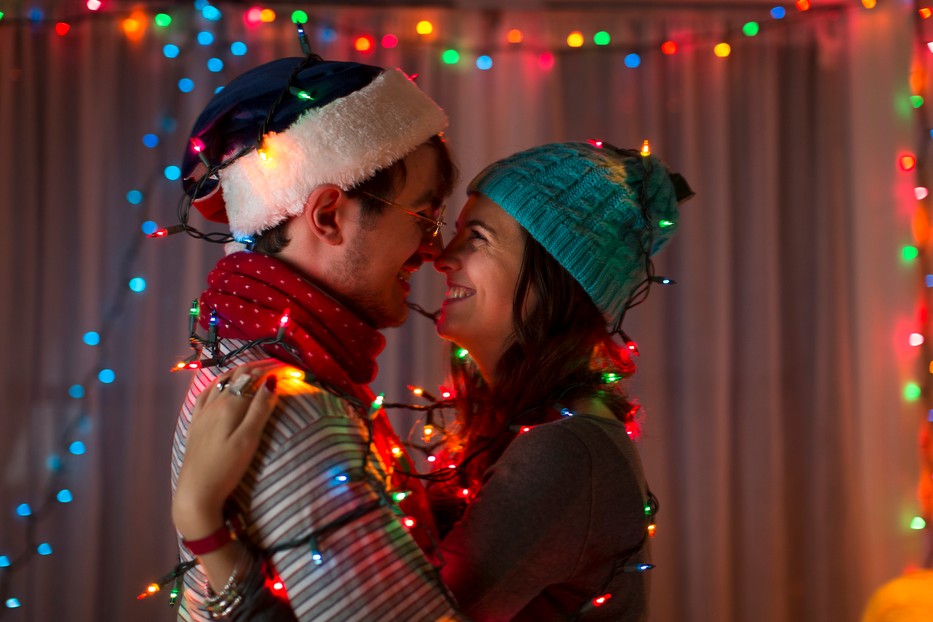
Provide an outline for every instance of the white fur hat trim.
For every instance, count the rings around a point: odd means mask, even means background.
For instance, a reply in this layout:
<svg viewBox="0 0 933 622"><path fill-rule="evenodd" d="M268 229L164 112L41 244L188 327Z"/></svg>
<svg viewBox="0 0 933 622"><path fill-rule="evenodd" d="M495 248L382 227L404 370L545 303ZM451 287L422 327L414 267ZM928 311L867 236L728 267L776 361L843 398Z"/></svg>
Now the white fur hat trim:
<svg viewBox="0 0 933 622"><path fill-rule="evenodd" d="M267 158L263 159L256 149L245 155L221 172L220 183L231 231L236 238L255 234L271 228L290 217L301 214L307 197L314 188L325 183L334 184L345 190L367 179L380 170L403 158L432 136L443 131L448 124L446 114L400 70L386 69L367 86L320 108L309 109L283 132L266 134L263 146Z"/></svg>

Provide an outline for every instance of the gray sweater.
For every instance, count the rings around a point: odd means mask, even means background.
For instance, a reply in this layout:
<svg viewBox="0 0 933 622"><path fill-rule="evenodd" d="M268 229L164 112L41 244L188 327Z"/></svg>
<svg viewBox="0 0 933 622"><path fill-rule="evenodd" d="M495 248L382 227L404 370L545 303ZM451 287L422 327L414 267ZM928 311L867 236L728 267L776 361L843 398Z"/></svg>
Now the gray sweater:
<svg viewBox="0 0 933 622"><path fill-rule="evenodd" d="M485 475L483 485L463 516L442 542L444 583L451 589L465 613L478 622L505 620L533 621L570 620L596 596L611 594L600 607L587 606L581 620L641 621L647 619L648 572L625 572L622 567L650 562L645 507L649 496L638 452L621 422L596 416L578 415L538 426L517 437Z"/></svg>

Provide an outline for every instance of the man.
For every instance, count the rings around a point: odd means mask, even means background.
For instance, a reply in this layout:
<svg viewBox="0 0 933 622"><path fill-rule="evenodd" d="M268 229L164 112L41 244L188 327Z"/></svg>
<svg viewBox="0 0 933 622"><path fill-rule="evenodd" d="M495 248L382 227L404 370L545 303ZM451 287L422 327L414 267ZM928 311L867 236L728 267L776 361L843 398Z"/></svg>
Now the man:
<svg viewBox="0 0 933 622"><path fill-rule="evenodd" d="M173 455L173 518L179 533L181 558L201 562L187 573L179 618L284 619L292 612L298 620L445 620L457 617L417 541L428 548L431 519L418 481L405 478L408 459L366 385L376 374L375 358L385 343L377 329L397 325L406 319L410 275L438 254L441 203L453 184L455 171L439 134L446 126L445 114L401 72L310 57L269 62L235 79L210 102L195 125L183 165L184 185L193 205L210 219L228 221L235 241L250 250L228 254L211 273L199 303L200 323L209 331L202 360L178 420ZM269 367L278 382L279 404L265 428L256 457L226 504L222 485L181 495L185 471L198 467L184 461L194 399L248 397L259 383L257 377L239 376L231 382L229 368L271 356L281 362ZM277 589L246 589L267 580Z"/></svg>

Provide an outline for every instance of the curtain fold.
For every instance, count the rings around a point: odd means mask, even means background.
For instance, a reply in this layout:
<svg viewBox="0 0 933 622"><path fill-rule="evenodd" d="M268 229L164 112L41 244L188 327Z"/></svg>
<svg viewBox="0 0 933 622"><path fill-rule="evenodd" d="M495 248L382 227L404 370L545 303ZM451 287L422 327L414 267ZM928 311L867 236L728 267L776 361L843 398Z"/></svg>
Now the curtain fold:
<svg viewBox="0 0 933 622"><path fill-rule="evenodd" d="M910 134L910 121L891 103L906 96L911 31L904 6L868 11L826 11L786 26L770 24L756 38L735 36L749 9L692 10L602 9L511 11L314 6L309 34L323 56L400 67L412 74L451 116L448 138L464 176L450 203L446 221L455 221L466 182L491 160L544 141L598 139L638 148L643 140L691 183L698 196L683 206L679 233L656 261L657 271L678 284L659 288L625 320L641 351L631 389L645 409L643 452L649 483L661 501L652 584L652 620L704 622L856 620L871 590L919 558L920 539L904 527L916 493L915 411L901 402L899 387L914 363L894 343L911 319L915 273L897 262L897 249L910 235L909 215L897 207L911 190L892 164ZM175 563L168 471L173 423L188 379L167 369L187 354L187 311L222 249L180 236L154 241L141 239L144 221L173 224L180 188L163 171L179 161L191 123L214 89L251 66L300 51L287 13L299 6L277 5L278 21L254 30L243 26L241 5L220 5L226 18L210 25L179 4L170 29L148 27L137 42L122 35L116 16L79 20L65 38L28 23L0 23L0 316L3 327L2 391L6 401L0 417L0 554L15 560L25 549L47 541L54 551L0 573L3 598L17 597L23 607L0 612L8 620L169 620L163 595L138 603L134 596ZM375 387L393 401L407 401L406 384L442 384L446 353L427 320L413 316L405 326L390 331ZM413 301L434 310L443 295L443 280L428 266L414 277ZM612 46L569 49L563 40L570 30L612 32ZM377 51L366 57L352 51L352 34L376 33ZM402 35L421 17L435 22L435 42ZM729 58L715 58L707 42L718 35L733 43ZM75 499L40 512L46 498L66 487ZM459 65L441 63L442 42L462 49ZM481 72L471 62L480 52L492 55L494 68ZM666 38L682 43L677 55L665 56L656 50ZM403 437L416 419L410 414L392 413ZM499 43L513 26L525 32L523 44ZM205 69L206 59L217 54L227 65L219 75ZM214 46L197 45L195 35L204 28L215 34ZM379 35L399 32L399 47L383 48ZM248 43L245 58L226 52L235 39ZM16 515L19 504L30 503L41 521ZM178 91L182 76L196 81L193 93ZM100 346L83 343L87 330L100 333ZM162 55L166 43L180 46L177 59ZM137 276L147 283L140 293L126 287ZM140 142L150 132L160 140L151 150ZM114 370L115 382L100 382L100 369ZM86 454L68 453L74 440L85 443ZM142 202L127 200L131 189L142 191ZM72 385L82 385L83 397L69 397ZM631 52L640 51L640 66L632 68Z"/></svg>

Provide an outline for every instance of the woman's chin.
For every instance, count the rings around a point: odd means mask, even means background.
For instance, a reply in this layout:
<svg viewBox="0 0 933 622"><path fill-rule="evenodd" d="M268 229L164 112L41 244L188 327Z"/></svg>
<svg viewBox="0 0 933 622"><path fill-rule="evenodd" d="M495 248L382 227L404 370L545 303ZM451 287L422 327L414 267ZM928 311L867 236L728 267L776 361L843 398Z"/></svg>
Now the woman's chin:
<svg viewBox="0 0 933 622"><path fill-rule="evenodd" d="M441 338L447 341L453 342L456 345L463 348L468 349L462 342L460 338L462 336L460 332L456 330L456 327L451 325L452 323L448 321L443 311L442 312L435 324L436 334Z"/></svg>
<svg viewBox="0 0 933 622"><path fill-rule="evenodd" d="M442 312L435 323L435 329L438 336L447 341L455 341L455 336L451 333L449 324L442 310Z"/></svg>

